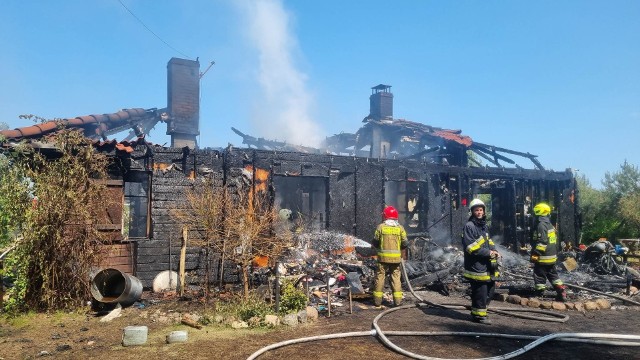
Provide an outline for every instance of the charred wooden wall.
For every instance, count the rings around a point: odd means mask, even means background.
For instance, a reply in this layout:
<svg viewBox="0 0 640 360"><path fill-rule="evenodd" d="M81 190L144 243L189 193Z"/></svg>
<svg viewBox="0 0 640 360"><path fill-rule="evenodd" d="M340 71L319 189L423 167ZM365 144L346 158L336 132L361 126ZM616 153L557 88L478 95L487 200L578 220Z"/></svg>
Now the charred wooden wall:
<svg viewBox="0 0 640 360"><path fill-rule="evenodd" d="M273 177L297 177L301 179L315 179L311 183L326 186L326 204L322 204L327 213L322 222L325 229L353 235L367 241L371 239L385 203L385 187L392 185L404 191L400 201L395 204L405 216L400 219L406 226L409 233L426 233L439 242L457 244L461 229L468 217L467 203L478 194L491 195L494 221L493 231L508 245L526 243L530 238L533 224L532 203L548 200L555 207L562 240L575 243L579 229L576 219L575 182L571 173L519 169L487 168L465 168L432 164L411 160L384 160L288 152L276 152L248 149L228 149L222 152L198 150L157 148L154 152L150 204L151 230L148 238L137 241L136 262L136 275L147 288L159 272L166 270L178 270L182 225L174 211L187 207L186 192L199 177L208 176L214 178L214 186L227 186L233 188L248 188L256 180L250 171L260 169L268 171L267 187L273 194L281 190L273 187ZM201 275L208 260L213 270L213 278L217 278L218 258L212 257L207 260L201 247L189 246L187 253L187 271ZM224 275L230 282L238 279L232 266ZM412 212L407 209L407 198L418 196ZM195 241L199 235L195 232L188 235Z"/></svg>

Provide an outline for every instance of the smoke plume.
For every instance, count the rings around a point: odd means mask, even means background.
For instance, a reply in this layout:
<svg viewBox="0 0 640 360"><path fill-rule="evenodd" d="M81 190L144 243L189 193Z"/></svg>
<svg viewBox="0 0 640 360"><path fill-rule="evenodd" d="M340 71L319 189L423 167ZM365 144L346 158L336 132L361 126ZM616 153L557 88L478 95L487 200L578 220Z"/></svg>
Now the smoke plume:
<svg viewBox="0 0 640 360"><path fill-rule="evenodd" d="M257 51L259 60L258 79L262 92L263 98L259 99L260 103L256 105L258 109L253 120L255 128L261 137L285 141L296 145L317 146L322 139L320 128L313 120L310 112L313 102L313 97L306 85L307 76L296 67L295 56L299 51L297 40L291 29L292 16L286 10L280 0L244 1L241 6L243 16L246 17L248 34L252 45Z"/></svg>

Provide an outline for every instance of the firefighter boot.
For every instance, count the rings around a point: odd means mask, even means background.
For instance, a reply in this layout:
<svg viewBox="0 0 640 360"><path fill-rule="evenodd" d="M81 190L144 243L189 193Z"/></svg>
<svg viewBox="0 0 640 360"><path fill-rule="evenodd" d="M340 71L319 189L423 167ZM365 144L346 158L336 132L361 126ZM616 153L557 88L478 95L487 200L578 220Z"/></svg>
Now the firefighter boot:
<svg viewBox="0 0 640 360"><path fill-rule="evenodd" d="M378 292L374 291L373 294L374 306L377 308L382 306L383 296L381 292Z"/></svg>
<svg viewBox="0 0 640 360"><path fill-rule="evenodd" d="M544 293L546 289L546 285L544 284L535 284L534 291L534 297L541 298L544 296Z"/></svg>
<svg viewBox="0 0 640 360"><path fill-rule="evenodd" d="M402 292L393 292L393 302L395 307L402 306L403 294Z"/></svg>
<svg viewBox="0 0 640 360"><path fill-rule="evenodd" d="M561 302L565 302L567 301L566 286L564 285L558 285L554 287L557 293L556 300Z"/></svg>
<svg viewBox="0 0 640 360"><path fill-rule="evenodd" d="M490 325L493 323L485 316L473 316L472 321L478 323L486 325Z"/></svg>

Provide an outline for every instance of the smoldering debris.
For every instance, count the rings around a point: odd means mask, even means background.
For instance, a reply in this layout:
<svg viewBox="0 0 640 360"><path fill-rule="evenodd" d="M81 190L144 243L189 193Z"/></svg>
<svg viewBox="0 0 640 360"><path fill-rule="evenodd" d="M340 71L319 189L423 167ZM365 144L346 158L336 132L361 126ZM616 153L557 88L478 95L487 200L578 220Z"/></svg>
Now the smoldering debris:
<svg viewBox="0 0 640 360"><path fill-rule="evenodd" d="M298 288L305 289L311 304L321 311L326 311L342 306L351 295L355 299L365 299L369 297L375 280L376 250L367 242L350 235L327 231L302 233L296 236L297 245L281 263L280 273L284 277L292 278ZM468 287L467 281L463 276L463 252L459 246L443 245L427 236L414 236L410 238L405 267L410 283L414 289L436 291L446 295L456 294L463 297ZM558 270L563 281L614 294L623 294L633 292L632 282L626 276L617 274L598 274L590 262L585 262L582 256L574 251L560 252ZM527 296L539 296L533 290L532 265L529 261L529 254L517 254L499 243L498 238L496 246L502 257L499 259L501 276L498 280L498 289L504 294ZM575 289L569 289L570 300L591 299L597 296L592 293ZM576 260L577 265L571 272L564 268L561 263L568 258ZM555 292L549 290L542 297L555 297Z"/></svg>

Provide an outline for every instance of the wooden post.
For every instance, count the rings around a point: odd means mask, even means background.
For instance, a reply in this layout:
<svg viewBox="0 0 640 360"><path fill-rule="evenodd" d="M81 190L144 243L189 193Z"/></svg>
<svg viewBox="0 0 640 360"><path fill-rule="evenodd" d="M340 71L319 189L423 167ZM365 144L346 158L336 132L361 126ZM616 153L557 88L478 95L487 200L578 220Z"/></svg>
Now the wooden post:
<svg viewBox="0 0 640 360"><path fill-rule="evenodd" d="M352 299L352 294L351 285L349 284L347 284L349 288L348 292L349 296L349 308L350 314L353 314Z"/></svg>
<svg viewBox="0 0 640 360"><path fill-rule="evenodd" d="M280 306L280 277L279 266L279 262L276 262L275 265L275 291L274 289L275 295L275 310L276 314L279 314Z"/></svg>
<svg viewBox="0 0 640 360"><path fill-rule="evenodd" d="M184 296L185 282L185 272L186 252L188 233L188 227L184 226L182 230L182 240L180 258L179 268L180 284L180 296Z"/></svg>
<svg viewBox="0 0 640 360"><path fill-rule="evenodd" d="M220 266L219 283L219 287L221 291L223 289L224 275L224 266L226 247L226 240L223 240L223 244L222 251L220 258Z"/></svg>
<svg viewBox="0 0 640 360"><path fill-rule="evenodd" d="M0 259L0 308L2 308L4 307L4 303L3 301L5 293L4 289L2 272L3 268L3 264L4 260L2 259Z"/></svg>
<svg viewBox="0 0 640 360"><path fill-rule="evenodd" d="M330 276L328 271L327 270L326 277L327 295L327 304L328 316L326 317L330 317L331 315L331 295L329 282L330 280Z"/></svg>

